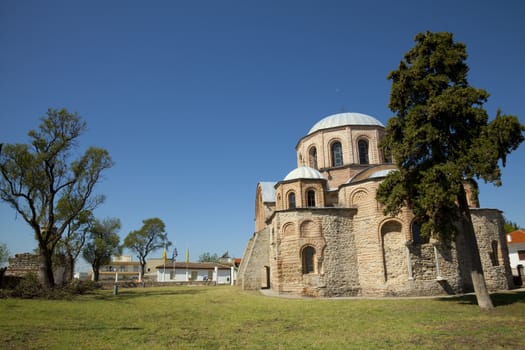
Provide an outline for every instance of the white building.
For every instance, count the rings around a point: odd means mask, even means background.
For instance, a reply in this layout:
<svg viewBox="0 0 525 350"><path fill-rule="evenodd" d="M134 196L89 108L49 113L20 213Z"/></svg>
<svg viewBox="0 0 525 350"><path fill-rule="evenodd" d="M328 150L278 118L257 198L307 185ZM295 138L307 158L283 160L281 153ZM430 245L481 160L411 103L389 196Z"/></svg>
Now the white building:
<svg viewBox="0 0 525 350"><path fill-rule="evenodd" d="M211 262L177 262L169 261L164 264L156 266L158 282L215 282L218 284L234 284L236 277L236 272L234 267L232 266Z"/></svg>
<svg viewBox="0 0 525 350"><path fill-rule="evenodd" d="M112 257L112 261L107 265L101 266L99 273L99 280L107 280L109 279L117 281L122 280L141 280L140 271L140 263L137 261L133 261L132 256L116 256Z"/></svg>
<svg viewBox="0 0 525 350"><path fill-rule="evenodd" d="M507 244L508 246L510 263L513 275L518 276L518 266L521 265L522 277L525 265L525 230L518 230L507 234Z"/></svg>

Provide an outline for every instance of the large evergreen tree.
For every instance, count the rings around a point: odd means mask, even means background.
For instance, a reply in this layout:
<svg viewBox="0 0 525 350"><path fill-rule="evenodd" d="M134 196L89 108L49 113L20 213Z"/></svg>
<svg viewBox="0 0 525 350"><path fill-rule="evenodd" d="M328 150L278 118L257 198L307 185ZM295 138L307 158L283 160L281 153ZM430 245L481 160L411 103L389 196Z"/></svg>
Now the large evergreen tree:
<svg viewBox="0 0 525 350"><path fill-rule="evenodd" d="M67 228L83 210L92 210L104 201L104 197L94 195L93 191L104 170L111 167L113 163L107 151L101 148L89 147L80 157L74 158L78 139L86 129L86 124L77 113L70 113L66 110L49 109L38 129L29 132L30 144L4 144L0 149L0 199L9 204L31 226L38 244L44 283L48 287L54 287L55 283L53 273L53 258L56 246Z"/></svg>
<svg viewBox="0 0 525 350"><path fill-rule="evenodd" d="M506 156L524 140L523 133L525 129L515 116L502 115L499 111L491 122L483 106L489 95L485 90L474 88L467 82L466 46L462 43L454 42L452 33L437 33L427 32L416 35L414 48L406 53L397 70L391 72L388 77L392 82L389 107L396 115L388 121L383 146L391 152L400 170L389 174L378 190L377 199L384 204L384 214L395 215L404 207L412 209L424 235L430 235L441 241L450 242L457 234L461 234L467 246L466 255L470 274L479 305L483 309L489 309L493 306L487 291L464 185L479 179L501 185L500 163L505 166Z"/></svg>

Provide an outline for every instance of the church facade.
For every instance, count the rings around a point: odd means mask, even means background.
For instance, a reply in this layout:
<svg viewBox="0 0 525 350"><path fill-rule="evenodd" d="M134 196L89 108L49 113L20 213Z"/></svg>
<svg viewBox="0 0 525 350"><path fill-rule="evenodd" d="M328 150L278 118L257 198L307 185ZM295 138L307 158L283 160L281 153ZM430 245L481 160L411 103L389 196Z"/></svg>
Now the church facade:
<svg viewBox="0 0 525 350"><path fill-rule="evenodd" d="M415 296L453 294L471 291L472 287L461 252L464 245L460 237L450 245L422 239L412 213L408 209L393 217L383 215L382 208L375 198L376 189L388 173L397 169L383 152L379 144L385 132L383 124L374 117L358 113L339 113L320 119L296 145L297 166L278 182L261 182L257 184L255 203L255 232L248 242L239 270L237 284L246 289L270 288L278 293L314 296ZM469 201L488 290L503 290L513 287L501 210L479 208L477 198L470 194Z"/></svg>

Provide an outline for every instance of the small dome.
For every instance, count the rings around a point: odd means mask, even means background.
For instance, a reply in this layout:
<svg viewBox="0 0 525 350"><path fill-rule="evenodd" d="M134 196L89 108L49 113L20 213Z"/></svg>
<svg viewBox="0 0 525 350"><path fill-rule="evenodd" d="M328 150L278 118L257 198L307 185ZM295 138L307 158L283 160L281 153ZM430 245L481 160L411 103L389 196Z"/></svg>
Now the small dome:
<svg viewBox="0 0 525 350"><path fill-rule="evenodd" d="M325 179L319 171L313 168L305 166L301 167L299 167L295 169L288 173L288 174L284 179L284 181L290 180L301 179Z"/></svg>
<svg viewBox="0 0 525 350"><path fill-rule="evenodd" d="M341 126L352 125L364 125L385 127L380 121L373 117L365 114L357 113L340 113L325 117L314 125L307 134L311 134L319 130L327 129Z"/></svg>

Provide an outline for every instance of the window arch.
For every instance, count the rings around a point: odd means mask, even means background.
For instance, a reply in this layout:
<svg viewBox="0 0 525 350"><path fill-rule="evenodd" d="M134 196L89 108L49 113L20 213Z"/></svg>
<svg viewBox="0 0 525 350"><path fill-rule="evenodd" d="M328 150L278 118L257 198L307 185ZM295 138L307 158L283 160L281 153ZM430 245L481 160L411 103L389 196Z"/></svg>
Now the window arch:
<svg viewBox="0 0 525 350"><path fill-rule="evenodd" d="M307 219L301 223L299 229L301 238L302 237L318 237L322 236L321 230L319 224L309 219Z"/></svg>
<svg viewBox="0 0 525 350"><path fill-rule="evenodd" d="M333 166L341 166L343 165L343 161L342 146L340 142L336 141L337 142L332 143L331 147L332 165Z"/></svg>
<svg viewBox="0 0 525 350"><path fill-rule="evenodd" d="M310 246L306 246L302 251L302 266L303 274L314 273L315 273L315 268L316 252L314 247Z"/></svg>
<svg viewBox="0 0 525 350"><path fill-rule="evenodd" d="M288 209L295 209L296 207L296 199L295 194L294 192L290 192L288 195Z"/></svg>
<svg viewBox="0 0 525 350"><path fill-rule="evenodd" d="M359 140L358 143L359 160L359 164L369 164L368 148L368 142L365 140Z"/></svg>
<svg viewBox="0 0 525 350"><path fill-rule="evenodd" d="M295 229L295 225L293 223L289 222L287 223L285 223L282 228L282 235L285 236L294 236L296 231Z"/></svg>
<svg viewBox="0 0 525 350"><path fill-rule="evenodd" d="M311 168L318 169L317 156L317 151L315 146L314 146L310 148L309 153L309 165Z"/></svg>
<svg viewBox="0 0 525 350"><path fill-rule="evenodd" d="M306 194L307 194L307 207L314 207L316 206L315 195L315 191L313 190L308 190Z"/></svg>
<svg viewBox="0 0 525 350"><path fill-rule="evenodd" d="M396 220L388 220L382 225L380 230L381 234L382 252L384 275L385 281L399 277L403 275L407 271L406 266L406 245L405 247L406 238L402 230L402 224Z"/></svg>

